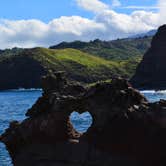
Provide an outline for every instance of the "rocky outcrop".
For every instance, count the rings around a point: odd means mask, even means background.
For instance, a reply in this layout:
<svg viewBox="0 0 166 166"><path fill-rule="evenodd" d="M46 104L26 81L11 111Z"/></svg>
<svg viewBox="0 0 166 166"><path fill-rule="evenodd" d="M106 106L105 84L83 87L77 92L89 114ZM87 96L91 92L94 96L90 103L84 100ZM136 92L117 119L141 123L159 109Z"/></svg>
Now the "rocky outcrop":
<svg viewBox="0 0 166 166"><path fill-rule="evenodd" d="M43 90L43 94L27 113L28 118L20 123L16 121L11 123L9 127L0 138L3 143L5 143L15 166L27 166L31 165L38 166L94 166L147 166L166 165L166 146L165 142L166 136L166 123L165 119L166 107L166 101L161 100L160 102L153 103L149 103L144 96L140 94L137 90L133 89L127 81L119 78L113 79L111 83L100 83L87 89L77 84L68 82L63 76L62 73L53 73L43 78L42 84ZM93 118L93 123L86 133L78 133L71 124L69 116L74 111L81 113L88 111Z"/></svg>
<svg viewBox="0 0 166 166"><path fill-rule="evenodd" d="M136 88L143 89L158 89L156 90L165 89L166 87L166 76L165 78L166 70L166 25L164 25L159 28L157 33L154 37L151 44L151 47L144 56L142 61L138 66L136 72L136 73L131 80L131 84Z"/></svg>

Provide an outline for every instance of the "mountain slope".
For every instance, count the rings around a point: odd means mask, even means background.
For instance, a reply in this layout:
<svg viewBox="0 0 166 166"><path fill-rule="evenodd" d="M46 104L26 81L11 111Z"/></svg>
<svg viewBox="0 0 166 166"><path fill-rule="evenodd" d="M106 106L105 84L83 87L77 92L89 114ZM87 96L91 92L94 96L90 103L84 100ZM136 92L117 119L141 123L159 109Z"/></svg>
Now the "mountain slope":
<svg viewBox="0 0 166 166"><path fill-rule="evenodd" d="M110 60L119 61L123 60L127 60L131 58L140 57L144 56L143 55L147 50L150 46L151 41L152 37L144 37L142 38L137 38L133 39L133 38L124 39L120 39L112 41L104 41L98 40L98 39L93 41L87 42L76 41L72 42L63 42L57 45L49 47L52 49L56 49L73 48L78 49L85 52Z"/></svg>
<svg viewBox="0 0 166 166"><path fill-rule="evenodd" d="M89 42L85 42L77 41L69 43L64 42L56 46L52 47L57 49L47 49L43 48L27 49L16 48L3 50L0 50L0 89L11 89L20 87L29 88L33 87L36 88L40 87L40 82L41 76L46 74L49 70L60 71L58 70L66 71L68 76L72 79L78 81L85 83L91 83L100 80L110 79L112 77L117 76L121 76L129 79L134 73L138 64L141 60L142 56L145 51L149 47L151 39L150 37L143 37L145 38L129 39L123 39L112 41L104 41L96 40ZM67 49L71 47L75 49Z"/></svg>
<svg viewBox="0 0 166 166"><path fill-rule="evenodd" d="M43 48L36 48L32 49L25 49L19 53L7 56L0 56L0 89L13 89L22 87L23 88L41 88L40 80L42 76L46 74L49 70L56 71L65 71L70 78L77 81L84 83L89 83L101 80L106 80L116 76L122 76L128 79L133 73L134 67L127 69L129 65L128 64L133 62L128 61L122 62L118 62L110 61L91 55L75 49L66 49L54 50Z"/></svg>
<svg viewBox="0 0 166 166"><path fill-rule="evenodd" d="M155 29L151 30L145 33L137 34L133 36L130 36L130 38L138 38L147 36L148 37L152 37L158 32L156 31L158 30Z"/></svg>

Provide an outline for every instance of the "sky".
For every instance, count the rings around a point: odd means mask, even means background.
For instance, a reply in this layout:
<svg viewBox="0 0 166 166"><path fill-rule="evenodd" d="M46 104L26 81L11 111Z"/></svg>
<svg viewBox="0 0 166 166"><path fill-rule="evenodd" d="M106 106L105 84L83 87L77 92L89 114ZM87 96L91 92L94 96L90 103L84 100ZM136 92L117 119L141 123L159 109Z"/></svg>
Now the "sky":
<svg viewBox="0 0 166 166"><path fill-rule="evenodd" d="M16 47L22 47L26 48L39 46L46 47L57 44L63 41L69 41L79 40L86 41L93 40L98 38L102 40L111 40L119 38L124 38L133 35L146 32L153 29L157 29L161 25L166 23L166 0L1 0L0 11L0 49Z"/></svg>

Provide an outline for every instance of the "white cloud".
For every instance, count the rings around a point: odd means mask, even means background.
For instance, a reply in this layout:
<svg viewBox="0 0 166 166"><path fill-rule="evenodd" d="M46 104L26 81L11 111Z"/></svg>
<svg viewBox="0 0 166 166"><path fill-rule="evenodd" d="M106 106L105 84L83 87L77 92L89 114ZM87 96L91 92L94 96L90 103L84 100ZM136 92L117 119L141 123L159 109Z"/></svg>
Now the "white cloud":
<svg viewBox="0 0 166 166"><path fill-rule="evenodd" d="M113 39L127 37L139 33L145 32L152 29L156 28L162 24L166 23L166 0L159 0L156 7L160 9L157 12L140 10L142 11L137 10L129 14L124 14L113 11L110 6L98 0L76 0L77 4L84 9L90 11L94 13L94 18L92 19L85 18L78 16L63 16L59 18L54 19L47 23L37 20L0 20L0 34L1 38L0 43L0 48L13 47L24 47L45 46L47 47L54 44L64 41L82 40L86 41L91 40L98 38L105 40L109 40Z"/></svg>
<svg viewBox="0 0 166 166"><path fill-rule="evenodd" d="M121 6L121 2L118 0L112 0L112 5L110 6L114 7L118 7Z"/></svg>
<svg viewBox="0 0 166 166"><path fill-rule="evenodd" d="M159 24L161 24L166 23L166 18L165 20L166 16L166 1L164 0L159 0L158 4L159 10Z"/></svg>
<svg viewBox="0 0 166 166"><path fill-rule="evenodd" d="M91 20L77 16L66 17L64 16L57 19L55 19L46 24L46 23L43 22L38 20L21 20L17 21L5 20L0 20L0 34L1 38L0 43L0 48L13 47L15 46L20 47L47 46L63 41L79 40L80 39L85 40L89 40L98 34L99 34L105 30L105 28L103 24L95 22L94 20ZM100 35L97 37L101 37Z"/></svg>
<svg viewBox="0 0 166 166"><path fill-rule="evenodd" d="M136 9L143 10L147 10L160 9L160 7L158 6L136 6L132 5L134 6L125 6L120 8L129 9Z"/></svg>
<svg viewBox="0 0 166 166"><path fill-rule="evenodd" d="M109 8L109 6L108 5L104 3L99 0L76 0L76 2L78 5L79 6L84 9L90 11L96 12L97 13L101 11L101 10L105 10Z"/></svg>
<svg viewBox="0 0 166 166"><path fill-rule="evenodd" d="M158 25L155 24L157 15L153 13L149 13L144 11L138 11L134 12L130 15L116 13L115 11L110 10L102 13L96 17L96 22L99 22L104 24L107 30L107 32L105 32L105 36L102 37L107 40L114 38L114 39L117 38L127 37L134 34L140 33L151 30L152 29L157 28Z"/></svg>

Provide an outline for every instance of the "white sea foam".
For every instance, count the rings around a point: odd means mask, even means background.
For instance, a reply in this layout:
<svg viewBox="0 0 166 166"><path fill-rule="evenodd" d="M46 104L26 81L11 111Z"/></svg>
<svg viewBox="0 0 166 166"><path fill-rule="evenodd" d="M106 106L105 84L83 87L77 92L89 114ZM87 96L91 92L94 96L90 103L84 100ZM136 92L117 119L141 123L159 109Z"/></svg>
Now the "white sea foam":
<svg viewBox="0 0 166 166"><path fill-rule="evenodd" d="M159 91L155 90L144 90L139 92L142 92L140 93L147 94L166 94L166 90L157 90Z"/></svg>
<svg viewBox="0 0 166 166"><path fill-rule="evenodd" d="M18 92L31 91L42 91L42 89L38 88L31 88L27 89L23 88L18 88L20 89L14 89L6 90L4 91L14 92Z"/></svg>

